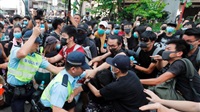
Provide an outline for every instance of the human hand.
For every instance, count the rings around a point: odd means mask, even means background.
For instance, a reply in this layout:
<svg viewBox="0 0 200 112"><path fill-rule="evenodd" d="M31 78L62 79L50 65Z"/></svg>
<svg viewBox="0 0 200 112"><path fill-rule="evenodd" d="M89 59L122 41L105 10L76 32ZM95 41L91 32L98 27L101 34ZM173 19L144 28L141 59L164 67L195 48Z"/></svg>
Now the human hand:
<svg viewBox="0 0 200 112"><path fill-rule="evenodd" d="M152 58L157 61L161 61L162 60L162 56L158 55L153 55L155 56L149 56Z"/></svg>
<svg viewBox="0 0 200 112"><path fill-rule="evenodd" d="M146 89L144 89L144 92L150 96L151 97L147 97L148 100L152 102L160 102L161 100L155 93L150 90Z"/></svg>
<svg viewBox="0 0 200 112"><path fill-rule="evenodd" d="M162 109L162 105L159 103L154 103L152 104L148 104L140 107L139 109L143 111L147 110L160 110L161 107ZM161 111L157 111L159 112Z"/></svg>
<svg viewBox="0 0 200 112"><path fill-rule="evenodd" d="M33 28L33 32L32 35L35 36L36 39L41 33L40 25L38 24Z"/></svg>
<svg viewBox="0 0 200 112"><path fill-rule="evenodd" d="M8 48L9 44L10 43L7 43L3 46L6 48Z"/></svg>
<svg viewBox="0 0 200 112"><path fill-rule="evenodd" d="M85 78L88 79L90 79L94 77L97 71L97 69L93 69L91 70L85 70L86 74Z"/></svg>
<svg viewBox="0 0 200 112"><path fill-rule="evenodd" d="M130 60L130 64L132 68L134 66L134 62Z"/></svg>
<svg viewBox="0 0 200 112"><path fill-rule="evenodd" d="M88 62L88 65L90 66L94 65L93 64L92 60Z"/></svg>
<svg viewBox="0 0 200 112"><path fill-rule="evenodd" d="M68 99L68 101L67 99L68 103L71 103L72 102L74 98L74 94L71 94Z"/></svg>
<svg viewBox="0 0 200 112"><path fill-rule="evenodd" d="M4 64L0 64L0 68L3 69L7 69L8 63L2 63Z"/></svg>

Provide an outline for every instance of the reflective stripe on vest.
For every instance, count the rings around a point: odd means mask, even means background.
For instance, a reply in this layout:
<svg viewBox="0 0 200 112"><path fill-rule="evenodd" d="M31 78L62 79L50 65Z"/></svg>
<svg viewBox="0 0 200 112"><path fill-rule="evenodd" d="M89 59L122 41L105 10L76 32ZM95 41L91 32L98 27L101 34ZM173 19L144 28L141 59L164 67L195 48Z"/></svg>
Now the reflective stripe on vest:
<svg viewBox="0 0 200 112"><path fill-rule="evenodd" d="M57 76L53 78L55 79L51 80L51 81L45 89L41 97L42 100L46 100L50 102L51 94L50 96L50 91L53 85L58 82L61 83L62 83L63 77L63 75L59 73L60 74L55 75ZM67 94L66 101L67 101L69 97L73 92L73 88L72 88L70 83L69 80L67 86L68 92L68 96Z"/></svg>
<svg viewBox="0 0 200 112"><path fill-rule="evenodd" d="M27 55L25 58L21 59L20 60L17 68L12 68L11 69L10 64L9 62L8 69L8 74L10 74L14 76L15 76L15 78L23 82L27 82L31 81L39 68L39 67L42 62L42 56L38 55L40 54L35 54L35 56L34 57Z"/></svg>

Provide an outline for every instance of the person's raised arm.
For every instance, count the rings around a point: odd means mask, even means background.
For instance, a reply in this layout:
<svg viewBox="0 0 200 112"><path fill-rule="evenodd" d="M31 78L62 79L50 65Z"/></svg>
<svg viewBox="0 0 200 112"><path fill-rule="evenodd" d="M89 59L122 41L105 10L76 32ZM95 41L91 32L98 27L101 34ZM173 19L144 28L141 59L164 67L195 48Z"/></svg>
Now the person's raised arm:
<svg viewBox="0 0 200 112"><path fill-rule="evenodd" d="M36 38L40 35L41 31L39 25L37 25L37 26L33 28L33 32L31 36L28 40L29 41L25 42L25 44L21 47L19 51L17 51L17 58L21 59L22 58L26 57L28 54L32 52L31 49L33 45L35 42Z"/></svg>
<svg viewBox="0 0 200 112"><path fill-rule="evenodd" d="M78 24L71 15L71 11L68 11L68 16L70 20L72 22L72 26L73 25L76 27L78 27Z"/></svg>

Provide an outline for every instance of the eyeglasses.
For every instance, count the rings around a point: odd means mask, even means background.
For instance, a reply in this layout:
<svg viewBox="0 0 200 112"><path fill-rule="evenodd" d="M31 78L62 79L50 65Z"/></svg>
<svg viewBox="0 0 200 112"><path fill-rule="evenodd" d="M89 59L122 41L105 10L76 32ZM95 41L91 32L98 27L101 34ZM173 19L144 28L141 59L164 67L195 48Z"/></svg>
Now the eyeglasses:
<svg viewBox="0 0 200 112"><path fill-rule="evenodd" d="M187 43L193 43L199 40L199 39L192 41L186 40Z"/></svg>

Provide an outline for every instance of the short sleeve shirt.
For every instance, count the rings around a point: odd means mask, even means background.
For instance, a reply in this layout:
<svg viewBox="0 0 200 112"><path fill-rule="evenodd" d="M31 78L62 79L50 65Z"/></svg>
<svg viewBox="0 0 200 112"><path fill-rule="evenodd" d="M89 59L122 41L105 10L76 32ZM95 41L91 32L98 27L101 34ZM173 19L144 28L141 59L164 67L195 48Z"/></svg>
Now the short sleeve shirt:
<svg viewBox="0 0 200 112"><path fill-rule="evenodd" d="M65 48L65 46L60 50L59 54L64 58L66 58L66 56L70 53L74 51L74 47L76 46L76 44L70 48ZM85 53L83 47L79 47L76 51L78 51L84 53ZM64 50L65 50L65 51L64 52Z"/></svg>
<svg viewBox="0 0 200 112"><path fill-rule="evenodd" d="M139 107L143 105L147 104L146 96L143 91L143 89L144 89L139 80L139 79L134 72L130 71L129 71L127 75L122 77L121 77L115 81L107 85L101 89L100 88L100 93L105 100L110 101L111 101L116 112L139 112Z"/></svg>
<svg viewBox="0 0 200 112"><path fill-rule="evenodd" d="M17 68L19 64L20 59L18 58L17 57L17 51L21 48L19 47L12 46L14 47L12 48L9 60L9 63L8 63L11 68ZM23 85L28 83L30 82L22 82L15 78L12 74L8 74L7 81L9 84L14 85ZM43 68L45 69L49 66L49 62L43 58L42 61L42 62L39 67L39 68ZM33 57L35 56L35 53L31 54L27 54L30 55Z"/></svg>
<svg viewBox="0 0 200 112"><path fill-rule="evenodd" d="M69 94L68 88L67 87L62 85L62 82L58 82L54 83L50 90L50 102L46 100L41 100L41 101L44 105L46 107L51 107L51 105L56 106L60 108L62 108L64 105L66 101L66 99ZM77 80L77 78L74 78L70 75L69 74L66 70L62 70L60 74L64 75L68 75L68 80L70 83L72 88L76 87L75 86L75 84Z"/></svg>
<svg viewBox="0 0 200 112"><path fill-rule="evenodd" d="M183 95L186 100L194 101L194 95L191 88L189 84L189 80L186 76L186 67L184 63L185 62L180 61L182 60L178 60L172 63L167 71L168 72L170 72L174 74L177 80L176 85L176 89L180 91ZM198 93L200 94L200 77L198 73L196 72L195 76L194 74L193 82L194 88L197 92Z"/></svg>

